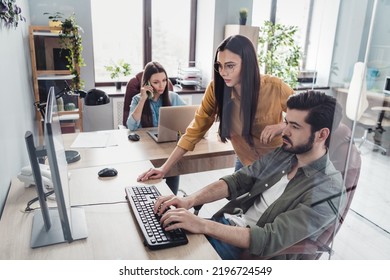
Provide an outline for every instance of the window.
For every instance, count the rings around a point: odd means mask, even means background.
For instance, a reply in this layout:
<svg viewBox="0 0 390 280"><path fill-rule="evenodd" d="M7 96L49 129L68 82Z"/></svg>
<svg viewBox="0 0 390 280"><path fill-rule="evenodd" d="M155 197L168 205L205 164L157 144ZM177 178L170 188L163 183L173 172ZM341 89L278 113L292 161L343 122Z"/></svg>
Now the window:
<svg viewBox="0 0 390 280"><path fill-rule="evenodd" d="M169 76L177 76L177 72L179 63L188 63L189 59L190 39L190 7L191 1L175 0L154 0L152 3L152 60L159 61L165 68ZM174 11L172 10L181 11L172 13Z"/></svg>
<svg viewBox="0 0 390 280"><path fill-rule="evenodd" d="M301 65L301 70L317 71L317 80L316 84L320 86L327 86L329 81L330 63L332 58L336 29L337 18L340 0L321 1L315 0L298 0L294 1L284 0L253 0L253 4L252 21L253 25L261 27L265 20L273 20L277 23L298 26L299 33L297 39L303 53Z"/></svg>
<svg viewBox="0 0 390 280"><path fill-rule="evenodd" d="M91 1L93 34L95 79L95 83L113 82L103 66L123 60L130 63L132 70L132 74L136 74L143 69L144 65L151 60L159 61L165 68L169 76L176 76L179 63L188 62L191 58L190 53L194 50L195 43L192 39L195 33L192 19L197 10L193 8L195 0L131 0L111 0L109 4L99 1ZM122 82L129 79L121 77Z"/></svg>
<svg viewBox="0 0 390 280"><path fill-rule="evenodd" d="M136 73L143 68L143 51L142 8L143 0L134 0L130 1L124 0L111 0L109 5L104 1L91 1L93 36L93 42L95 77L95 82L106 82L111 80L108 72L106 72L104 66L117 62L121 59L131 64L132 69L132 73Z"/></svg>
<svg viewBox="0 0 390 280"><path fill-rule="evenodd" d="M293 1L285 0L276 0L278 1L270 0L265 1L263 0L255 0L253 3L253 25L261 27L265 21L274 20L275 22L280 24L297 26L299 31L298 37L296 39L302 51L306 51L306 33L308 29L308 25L309 11L311 0L297 0ZM305 52L303 55L302 67L305 68Z"/></svg>

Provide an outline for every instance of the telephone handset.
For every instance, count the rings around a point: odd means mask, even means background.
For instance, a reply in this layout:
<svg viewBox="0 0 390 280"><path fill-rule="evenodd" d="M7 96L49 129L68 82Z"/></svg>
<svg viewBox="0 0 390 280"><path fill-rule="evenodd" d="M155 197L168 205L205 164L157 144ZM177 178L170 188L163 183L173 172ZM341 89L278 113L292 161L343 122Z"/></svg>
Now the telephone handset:
<svg viewBox="0 0 390 280"><path fill-rule="evenodd" d="M154 93L148 90L147 89L147 94L149 99L152 99L154 97ZM150 82L149 81L145 84L148 86L151 86Z"/></svg>
<svg viewBox="0 0 390 280"><path fill-rule="evenodd" d="M20 173L17 176L19 180L25 183L25 187L28 187L32 185L35 185L35 182L32 170L30 165L29 165L22 168ZM39 165L42 177L42 181L44 186L47 190L52 190L53 188L53 184L51 178L51 174L50 169L48 165L40 164Z"/></svg>

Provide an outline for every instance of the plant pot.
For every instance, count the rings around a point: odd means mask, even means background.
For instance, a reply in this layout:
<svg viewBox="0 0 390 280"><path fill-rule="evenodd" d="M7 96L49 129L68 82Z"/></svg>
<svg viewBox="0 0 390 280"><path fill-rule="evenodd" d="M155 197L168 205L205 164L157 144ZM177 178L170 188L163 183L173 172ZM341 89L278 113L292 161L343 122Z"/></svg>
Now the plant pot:
<svg viewBox="0 0 390 280"><path fill-rule="evenodd" d="M240 25L246 25L247 18L240 18L239 21Z"/></svg>
<svg viewBox="0 0 390 280"><path fill-rule="evenodd" d="M121 90L122 84L122 82L115 82L115 85L117 90Z"/></svg>
<svg viewBox="0 0 390 280"><path fill-rule="evenodd" d="M62 22L60 21L56 21L50 20L49 23L49 27L53 27L57 29L55 30L51 30L52 33L59 33L61 32Z"/></svg>

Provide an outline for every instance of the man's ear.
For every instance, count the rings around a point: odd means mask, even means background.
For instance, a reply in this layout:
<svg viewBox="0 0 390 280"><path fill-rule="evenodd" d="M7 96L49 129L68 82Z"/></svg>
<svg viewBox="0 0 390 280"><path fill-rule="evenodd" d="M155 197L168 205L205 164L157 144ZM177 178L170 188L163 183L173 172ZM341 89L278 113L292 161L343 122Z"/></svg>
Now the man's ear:
<svg viewBox="0 0 390 280"><path fill-rule="evenodd" d="M318 140L323 141L325 142L328 137L329 137L330 131L328 128L323 128L319 130L318 133Z"/></svg>

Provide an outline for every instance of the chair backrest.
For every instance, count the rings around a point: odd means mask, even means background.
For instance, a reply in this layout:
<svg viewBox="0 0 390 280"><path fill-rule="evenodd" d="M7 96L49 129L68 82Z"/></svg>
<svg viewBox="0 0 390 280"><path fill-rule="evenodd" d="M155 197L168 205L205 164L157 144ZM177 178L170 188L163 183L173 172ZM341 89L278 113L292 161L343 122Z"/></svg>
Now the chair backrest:
<svg viewBox="0 0 390 280"><path fill-rule="evenodd" d="M336 169L341 172L346 190L346 198L347 202L345 208L341 210L338 218L335 223L330 226L318 239L317 241L327 247L332 243L335 235L339 230L349 210L359 179L361 166L361 159L360 154L357 148L353 143L350 147L352 133L349 127L342 123L340 123L339 127L332 133L332 137L329 148L329 157ZM316 254L316 260L320 257L322 253Z"/></svg>
<svg viewBox="0 0 390 280"><path fill-rule="evenodd" d="M350 153L348 153L351 139L352 135L350 128L341 122L339 126L332 134L332 138L330 142L329 153L329 157L336 169L340 171L343 177L348 194L348 201L350 202L354 193L354 191L357 185L360 174L361 163L361 159L360 154L358 150L355 145L352 145ZM349 203L346 209L348 212Z"/></svg>
<svg viewBox="0 0 390 280"><path fill-rule="evenodd" d="M362 115L368 107L368 102L366 94L367 89L366 80L366 67L365 63L361 62L356 62L354 66L353 74L348 92L346 104L346 114L349 119L353 121L358 121Z"/></svg>
<svg viewBox="0 0 390 280"><path fill-rule="evenodd" d="M330 254L330 250L329 246L332 242L336 233L338 232L349 210L357 185L360 174L361 164L361 158L357 148L352 144L350 148L352 134L350 128L341 122L339 127L333 131L329 147L329 157L336 169L341 172L346 190L346 198L347 202L345 208L340 211L338 219L327 228L319 237L316 242L317 246L322 247L323 250L317 250L319 253L311 255L310 259L319 259L324 251L328 251Z"/></svg>
<svg viewBox="0 0 390 280"><path fill-rule="evenodd" d="M143 71L141 71L129 80L126 87L126 91L124 99L123 114L123 120L122 122L125 127L127 127L127 120L129 115L130 109L130 105L133 97L140 92L141 83L142 81ZM173 85L169 79L168 80L168 89L173 92Z"/></svg>

